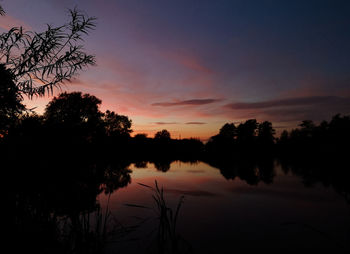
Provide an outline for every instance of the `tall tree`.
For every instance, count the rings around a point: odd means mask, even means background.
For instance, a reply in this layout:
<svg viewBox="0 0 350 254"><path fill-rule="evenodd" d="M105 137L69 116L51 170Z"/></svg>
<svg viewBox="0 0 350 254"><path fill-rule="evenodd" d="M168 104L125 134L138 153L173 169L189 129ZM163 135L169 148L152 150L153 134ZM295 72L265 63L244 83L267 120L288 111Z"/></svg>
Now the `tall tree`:
<svg viewBox="0 0 350 254"><path fill-rule="evenodd" d="M101 100L91 95L87 94L83 94L80 92L75 92L69 93L63 92L58 97L54 97L52 100L46 107L44 115L45 119L49 122L53 122L59 124L75 125L79 125L91 122L95 122L100 121L102 114L99 109L99 105L101 104Z"/></svg>
<svg viewBox="0 0 350 254"><path fill-rule="evenodd" d="M267 148L273 145L274 143L275 138L274 137L275 131L272 126L272 123L268 121L264 121L258 125L258 141L261 146Z"/></svg>
<svg viewBox="0 0 350 254"><path fill-rule="evenodd" d="M237 133L237 129L234 123L226 123L225 126L224 124L220 130L219 135L220 135L224 138L230 139L234 139L235 138Z"/></svg>
<svg viewBox="0 0 350 254"><path fill-rule="evenodd" d="M58 97L54 97L52 101L47 105L44 114L44 119L47 125L53 128L58 129L65 135L72 136L72 135L81 136L85 138L90 139L99 133L103 132L102 118L103 114L99 109L99 105L101 104L101 100L89 94L83 94L80 92L74 92L70 93L61 93Z"/></svg>
<svg viewBox="0 0 350 254"><path fill-rule="evenodd" d="M258 124L256 120L257 119L250 119L245 122L240 124L237 128L237 140L239 144L245 146L249 146L253 145L254 142L256 137Z"/></svg>

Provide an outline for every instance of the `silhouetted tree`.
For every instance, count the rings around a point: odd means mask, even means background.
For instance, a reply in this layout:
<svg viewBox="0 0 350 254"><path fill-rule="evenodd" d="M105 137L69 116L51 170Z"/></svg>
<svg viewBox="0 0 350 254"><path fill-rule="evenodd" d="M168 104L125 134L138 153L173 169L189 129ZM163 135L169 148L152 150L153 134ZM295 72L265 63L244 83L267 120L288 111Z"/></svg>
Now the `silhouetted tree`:
<svg viewBox="0 0 350 254"><path fill-rule="evenodd" d="M168 131L165 129L163 129L163 130L156 133L154 137L155 140L169 140L171 139L171 135L170 135L169 131Z"/></svg>
<svg viewBox="0 0 350 254"><path fill-rule="evenodd" d="M83 94L80 92L74 92L70 93L61 93L58 97L54 97L51 102L47 105L44 114L44 119L48 126L64 132L64 134L81 136L88 140L103 132L102 113L99 109L99 105L101 104L101 100L100 100L94 96L87 94Z"/></svg>
<svg viewBox="0 0 350 254"><path fill-rule="evenodd" d="M314 133L314 131L316 127L312 120L304 120L299 126L301 127L300 132L301 130L301 136L302 134L303 138L312 138Z"/></svg>
<svg viewBox="0 0 350 254"><path fill-rule="evenodd" d="M232 152L235 147L235 141L237 137L237 129L234 123L225 123L220 129L219 134L216 135L211 137L207 143L205 147L205 150L209 153L216 156L220 155L221 156L227 156Z"/></svg>
<svg viewBox="0 0 350 254"><path fill-rule="evenodd" d="M255 136L256 138L258 124L256 120L254 119L250 119L245 122L240 124L239 125L237 128L237 142L240 144L238 145L250 146L254 144Z"/></svg>
<svg viewBox="0 0 350 254"><path fill-rule="evenodd" d="M329 124L329 126L328 130L333 141L333 143L337 143L341 145L343 144L347 144L348 145L350 141L350 116L341 116L340 114L336 114L332 119Z"/></svg>
<svg viewBox="0 0 350 254"><path fill-rule="evenodd" d="M134 138L139 140L143 140L147 139L147 134L143 133L138 133L140 134L136 134L134 137Z"/></svg>
<svg viewBox="0 0 350 254"><path fill-rule="evenodd" d="M68 23L54 27L48 24L46 31L38 33L30 31L26 31L21 27L13 27L7 32L0 35L0 62L4 64L11 73L19 92L29 96L38 95L43 95L47 92L52 92L54 87L59 86L62 82L71 80L79 71L91 65L95 64L95 57L84 52L83 45L79 44L83 39L83 35L87 35L95 26L95 18L87 16L75 9L69 11L71 19ZM0 15L5 13L0 8Z"/></svg>
<svg viewBox="0 0 350 254"><path fill-rule="evenodd" d="M280 136L277 140L277 142L278 144L286 146L288 144L289 140L289 134L287 130L283 130Z"/></svg>
<svg viewBox="0 0 350 254"><path fill-rule="evenodd" d="M128 117L123 115L119 115L112 111L107 110L103 117L103 119L107 136L129 136L132 131L131 128L132 122Z"/></svg>
<svg viewBox="0 0 350 254"><path fill-rule="evenodd" d="M263 123L258 124L258 137L257 135L259 145L263 148L268 149L269 149L273 146L274 142L274 139L275 131L272 127L272 123L267 121L261 122Z"/></svg>
<svg viewBox="0 0 350 254"><path fill-rule="evenodd" d="M2 64L0 64L0 137L8 133L9 128L14 124L16 120L25 108L22 103L22 97L18 94L18 89L13 81L13 77L10 71L6 70L5 66Z"/></svg>
<svg viewBox="0 0 350 254"><path fill-rule="evenodd" d="M220 136L226 139L234 139L236 137L237 133L237 129L234 123L227 123L223 125L220 130L219 133Z"/></svg>
<svg viewBox="0 0 350 254"><path fill-rule="evenodd" d="M283 132L278 140L277 144L279 147L279 152L286 156L290 157L297 154L302 157L321 154L329 156L336 154L338 155L343 154L348 152L347 147L350 141L350 116L342 116L338 114L334 116L330 122L323 121L317 126L312 120L305 120L298 126L301 128L294 129L289 132L285 131Z"/></svg>
<svg viewBox="0 0 350 254"><path fill-rule="evenodd" d="M45 138L45 129L43 123L43 117L35 113L25 113L20 116L17 120L15 125L11 128L10 137L10 143L12 143L16 140L22 145L27 145L33 148L35 147L39 147L44 144L42 142Z"/></svg>
<svg viewBox="0 0 350 254"><path fill-rule="evenodd" d="M250 119L236 126L234 123L227 123L222 126L218 134L211 137L205 145L204 154L212 159L216 159L243 156L245 157L250 156L262 156L271 155L274 153L275 137L275 131L272 127L272 123L267 121L259 123L254 119Z"/></svg>

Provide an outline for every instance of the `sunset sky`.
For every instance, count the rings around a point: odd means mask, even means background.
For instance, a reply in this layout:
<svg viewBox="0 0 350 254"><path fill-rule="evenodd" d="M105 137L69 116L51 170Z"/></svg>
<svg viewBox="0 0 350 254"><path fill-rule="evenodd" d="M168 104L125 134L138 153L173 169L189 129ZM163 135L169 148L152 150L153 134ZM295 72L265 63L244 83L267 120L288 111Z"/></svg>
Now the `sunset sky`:
<svg viewBox="0 0 350 254"><path fill-rule="evenodd" d="M173 138L198 137L204 140L217 133L219 128L226 122L238 123L251 118L271 121L277 130L296 127L301 120L310 119L315 121L328 120L336 113L350 114L350 1L295 0L291 1L235 0L222 1L218 0L138 0L2 0L0 3L6 12L6 16L0 17L0 27L1 33L14 26L21 26L39 32L45 30L45 24L61 25L69 20L68 9L76 6L88 15L97 17L97 27L85 39L85 47L87 52L96 56L97 65L80 74L72 83L61 86L64 91L80 91L94 95L103 101L101 110L109 109L132 118L134 133L147 133L151 136L161 129L169 129ZM24 101L41 114L50 97Z"/></svg>

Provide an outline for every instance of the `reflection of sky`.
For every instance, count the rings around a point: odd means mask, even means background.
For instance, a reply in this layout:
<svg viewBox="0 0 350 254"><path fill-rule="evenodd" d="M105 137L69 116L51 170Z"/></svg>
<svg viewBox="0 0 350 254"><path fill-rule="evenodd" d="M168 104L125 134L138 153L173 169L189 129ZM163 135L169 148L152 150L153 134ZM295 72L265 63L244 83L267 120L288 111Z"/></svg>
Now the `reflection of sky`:
<svg viewBox="0 0 350 254"><path fill-rule="evenodd" d="M218 247L219 244L223 251L234 243L237 248L244 247L245 244L254 242L262 248L271 246L282 247L289 246L293 241L294 247L304 246L313 247L328 246L332 243L322 240L322 236L302 227L303 223L311 226L336 237L344 234L350 221L348 216L349 208L344 199L332 190L316 184L314 188L306 188L298 177L290 175L285 175L279 167L275 168L276 174L273 184L268 185L260 182L257 186L252 186L237 178L233 180L227 180L221 175L219 170L204 163L194 164L176 162L171 164L170 170L165 173L156 170L153 164L149 163L147 168L132 168L132 183L125 188L117 190L111 197L110 206L112 211L119 220L125 220L126 224L135 222L133 216L146 217L156 216L152 211L124 206L124 204L136 204L154 208L153 200L151 196L152 192L138 183L146 184L154 187L154 180L158 181L159 186L164 186L166 200L169 206L175 209L180 196L185 194L185 201L181 207L178 227L185 239L191 242L197 250L205 250ZM157 224L155 220L146 225L146 232ZM105 205L106 197L103 193L99 199L102 205Z"/></svg>
<svg viewBox="0 0 350 254"><path fill-rule="evenodd" d="M296 122L308 118L316 120L329 119L335 113L350 113L349 95L350 21L348 17L350 1L224 1L110 1L75 0L46 1L4 0L2 4L7 13L6 17L0 17L0 27L7 29L15 25L24 24L36 30L42 30L45 23L60 24L66 20L66 9L76 5L90 15L98 17L98 27L86 40L86 49L97 57L98 66L90 69L64 88L70 91L81 90L95 95L103 100L103 110L108 108L129 116L133 119L135 132L145 132L151 134L163 128L170 130L174 137L198 136L204 139L213 134L227 121L240 121L250 118L273 121L276 126L295 126ZM39 105L39 112L47 100L27 102L31 105ZM270 107L255 107L258 105L270 105ZM202 124L185 124L189 122Z"/></svg>

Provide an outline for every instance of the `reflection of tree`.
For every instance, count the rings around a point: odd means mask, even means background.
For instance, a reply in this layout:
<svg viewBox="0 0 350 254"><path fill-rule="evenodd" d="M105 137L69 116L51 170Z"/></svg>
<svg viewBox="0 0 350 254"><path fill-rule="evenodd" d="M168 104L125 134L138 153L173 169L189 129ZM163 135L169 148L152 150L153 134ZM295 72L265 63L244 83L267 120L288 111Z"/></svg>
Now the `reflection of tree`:
<svg viewBox="0 0 350 254"><path fill-rule="evenodd" d="M290 157L286 158L280 158L279 162L282 168L286 172L291 172L296 175L302 178L303 184L307 187L313 187L316 183L320 183L326 187L332 187L350 203L350 191L349 178L350 180L349 162L344 158L326 158L311 158L306 156L302 157L301 156L297 158Z"/></svg>
<svg viewBox="0 0 350 254"><path fill-rule="evenodd" d="M105 177L103 187L105 194L111 194L118 189L126 187L127 185L131 183L131 178L130 174L133 172L129 169L128 170L129 162L124 165L121 163L117 165L109 164L107 167L105 171Z"/></svg>
<svg viewBox="0 0 350 254"><path fill-rule="evenodd" d="M35 153L29 152L21 156L22 160L18 160L17 155L10 153L3 162L3 170L7 164L12 166L5 171L5 177L11 184L11 188L7 188L7 195L16 206L9 208L15 224L16 239L30 248L49 253L64 246L69 249L64 249L60 253L70 252L72 247L77 248L84 248L96 240L101 239L101 235L95 235L99 232L93 232L93 221L88 219L91 214L100 211L100 215L107 220L108 216L102 214L101 209L96 199L99 194L103 191L110 194L117 189L125 187L131 180L127 162L119 163L114 161L107 166L94 154L76 152L83 151L82 147L77 146L65 148L67 153L64 159L56 160L54 148L44 152L41 160L31 160ZM80 253L75 250L71 253ZM51 151L53 155L49 155Z"/></svg>
<svg viewBox="0 0 350 254"><path fill-rule="evenodd" d="M147 168L147 161L138 161L134 163L134 164L136 168Z"/></svg>
<svg viewBox="0 0 350 254"><path fill-rule="evenodd" d="M160 160L152 162L154 163L155 167L158 171L167 172L170 168L171 161Z"/></svg>
<svg viewBox="0 0 350 254"><path fill-rule="evenodd" d="M244 159L220 160L212 160L207 162L212 166L218 168L223 176L228 180L233 180L237 177L251 185L257 185L261 181L267 184L272 183L275 175L274 169L273 158L256 159L258 158L242 158Z"/></svg>
<svg viewBox="0 0 350 254"><path fill-rule="evenodd" d="M272 159L263 159L265 160L261 160L258 162L259 174L260 180L267 184L269 184L273 183L273 180L276 174L275 175L274 164L274 160Z"/></svg>

